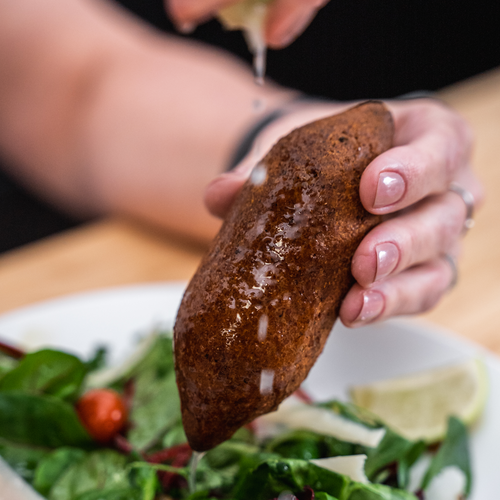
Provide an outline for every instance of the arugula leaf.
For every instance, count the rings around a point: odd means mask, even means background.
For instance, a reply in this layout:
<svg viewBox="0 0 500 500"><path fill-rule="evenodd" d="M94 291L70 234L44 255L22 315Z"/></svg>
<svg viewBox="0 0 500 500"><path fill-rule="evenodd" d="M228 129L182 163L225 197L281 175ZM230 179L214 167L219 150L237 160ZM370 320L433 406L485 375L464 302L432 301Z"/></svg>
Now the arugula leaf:
<svg viewBox="0 0 500 500"><path fill-rule="evenodd" d="M174 363L173 346L171 337L167 334L162 333L157 335L153 340L151 345L141 359L132 364L129 369L125 371L118 381L111 385L121 388L121 384L131 378L142 375L143 373L153 371L157 378L162 378L174 372Z"/></svg>
<svg viewBox="0 0 500 500"><path fill-rule="evenodd" d="M364 484L352 482L348 490L348 494L340 499L341 500L366 500L417 500L414 495L405 491L378 484Z"/></svg>
<svg viewBox="0 0 500 500"><path fill-rule="evenodd" d="M0 455L20 476L28 482L32 482L35 472L35 470L39 462L47 455L48 451L44 449L15 444L9 442L4 440L0 439Z"/></svg>
<svg viewBox="0 0 500 500"><path fill-rule="evenodd" d="M315 497L314 495L315 500L338 500L337 498L333 497L328 494L324 492L315 492Z"/></svg>
<svg viewBox="0 0 500 500"><path fill-rule="evenodd" d="M156 470L153 468L141 468L133 468L128 475L131 481L142 493L141 500L154 500L157 493L161 491L158 476Z"/></svg>
<svg viewBox="0 0 500 500"><path fill-rule="evenodd" d="M3 376L0 382L0 391L20 391L31 394L51 394L62 399L74 399L78 393L87 370L84 363L75 356L63 352L45 349L26 355L13 370Z"/></svg>
<svg viewBox="0 0 500 500"><path fill-rule="evenodd" d="M52 486L67 469L72 465L80 461L84 458L85 454L83 450L76 448L62 447L46 455L39 463L35 471L33 483L34 488L44 496L48 494Z"/></svg>
<svg viewBox="0 0 500 500"><path fill-rule="evenodd" d="M166 377L157 378L157 370L151 369L137 375L135 382L135 390L133 404L129 420L134 424L128 435L128 440L136 449L143 450L147 449L157 442L169 428L181 421L180 402L174 372L169 373Z"/></svg>
<svg viewBox="0 0 500 500"><path fill-rule="evenodd" d="M429 485L432 479L438 475L443 469L449 466L455 466L462 470L466 477L466 481L465 496L469 495L472 485L472 478L468 439L467 429L464 423L456 417L450 417L448 421L448 427L446 436L438 451L434 457L424 478L422 485L422 489L426 489Z"/></svg>
<svg viewBox="0 0 500 500"><path fill-rule="evenodd" d="M403 489L407 489L410 479L410 470L411 468L423 454L426 451L427 447L426 443L423 441L417 441L409 448L404 456L398 461L397 476L398 483L398 487Z"/></svg>
<svg viewBox="0 0 500 500"><path fill-rule="evenodd" d="M0 437L15 443L54 448L61 446L81 446L86 447L92 444L92 440L80 422L74 409L71 405L52 396L38 396L13 391L0 393Z"/></svg>
<svg viewBox="0 0 500 500"><path fill-rule="evenodd" d="M107 490L116 490L120 491L132 490L125 469L128 458L112 450L106 449L89 453L80 461L68 467L52 487L48 496L49 500L71 500L79 498L85 493L90 495L90 498L106 498L105 496L97 497L92 497L90 492L98 489L102 495ZM110 497L114 500L116 498L128 498L126 497Z"/></svg>
<svg viewBox="0 0 500 500"><path fill-rule="evenodd" d="M397 463L398 477L398 487L402 488L406 487L409 477L409 469L425 450L427 445L422 441L415 442L407 439L401 436L391 429L387 427L385 436L379 444L377 448L366 448L367 459L365 463L365 472L368 478L373 482L377 482L385 475L382 474L381 478L377 477L384 468L394 463Z"/></svg>
<svg viewBox="0 0 500 500"><path fill-rule="evenodd" d="M177 421L173 426L169 428L167 432L164 434L162 442L162 448L169 448L180 444L187 443L187 438L181 421Z"/></svg>
<svg viewBox="0 0 500 500"><path fill-rule="evenodd" d="M405 438L383 424L381 420L370 412L351 403L345 403L334 400L329 402L320 404L320 406L326 407L352 421L371 428L385 428L386 432L382 440L376 448L358 446L351 452L342 452L341 443L346 450L350 444L354 449L353 444L339 442L336 447L329 450L333 456L364 453L368 456L365 465L365 473L372 482L377 482L385 480L388 474L387 467L393 464L397 464L397 487L405 488L409 480L409 469L426 449L424 441L412 441ZM281 447L278 452L283 451Z"/></svg>
<svg viewBox="0 0 500 500"><path fill-rule="evenodd" d="M91 359L86 362L87 371L90 372L104 368L106 364L108 352L106 346L101 346L96 349Z"/></svg>
<svg viewBox="0 0 500 500"><path fill-rule="evenodd" d="M316 403L315 406L317 406L329 409L353 422L358 423L370 428L380 428L385 426L379 418L369 411L352 403L335 400L321 403Z"/></svg>

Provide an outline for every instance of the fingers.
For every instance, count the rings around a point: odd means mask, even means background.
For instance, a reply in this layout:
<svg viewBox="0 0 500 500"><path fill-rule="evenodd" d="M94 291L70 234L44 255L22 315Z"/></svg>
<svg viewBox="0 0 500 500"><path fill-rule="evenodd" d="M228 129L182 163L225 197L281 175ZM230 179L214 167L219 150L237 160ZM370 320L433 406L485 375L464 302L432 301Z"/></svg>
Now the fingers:
<svg viewBox="0 0 500 500"><path fill-rule="evenodd" d="M463 120L451 110L436 101L420 100L390 103L395 122L394 147L374 160L363 173L360 188L361 199L368 212L393 215L374 229L362 241L353 258L352 272L357 282L345 298L339 315L347 326L356 326L397 315L423 312L436 304L457 277L453 256L457 256L460 239L463 233L469 199L464 200L460 192L449 191L450 183L455 183L471 193L476 208L481 204L484 196L482 186L469 167L472 144L472 134Z"/></svg>
<svg viewBox="0 0 500 500"><path fill-rule="evenodd" d="M282 48L288 45L298 37L308 26L316 14L318 10L326 4L328 0L274 0L269 6L265 34L268 45L272 48Z"/></svg>
<svg viewBox="0 0 500 500"><path fill-rule="evenodd" d="M275 0L269 4L265 29L265 36L267 44L272 48L281 48L287 46L304 31L321 7L326 4L328 0ZM188 31L197 24L206 21L222 8L237 3L239 0L164 0L166 10L181 31Z"/></svg>
<svg viewBox="0 0 500 500"><path fill-rule="evenodd" d="M412 210L384 222L375 228L365 237L356 251L352 263L352 272L355 279L361 286L366 287L385 278L396 275L413 266L433 260L450 251L456 244L462 234L466 215L466 207L462 199L453 192L431 197L421 202Z"/></svg>
<svg viewBox="0 0 500 500"><path fill-rule="evenodd" d="M429 100L420 100L390 104L396 127L394 147L378 157L368 167L361 178L360 191L361 201L368 211L378 214L387 214L403 209L430 195L445 192L451 181L459 176L462 171L467 170L471 151L472 135L467 125L458 115L440 103Z"/></svg>
<svg viewBox="0 0 500 500"><path fill-rule="evenodd" d="M391 278L374 283L370 288L366 289L357 284L353 286L342 303L339 316L343 323L347 326L354 327L398 315L414 314L428 310L433 307L446 292L455 278L455 273L447 259L440 257L429 262L411 268Z"/></svg>
<svg viewBox="0 0 500 500"><path fill-rule="evenodd" d="M189 27L193 26L209 19L217 11L226 6L236 3L237 0L164 0L165 8L172 19L182 31L187 31Z"/></svg>

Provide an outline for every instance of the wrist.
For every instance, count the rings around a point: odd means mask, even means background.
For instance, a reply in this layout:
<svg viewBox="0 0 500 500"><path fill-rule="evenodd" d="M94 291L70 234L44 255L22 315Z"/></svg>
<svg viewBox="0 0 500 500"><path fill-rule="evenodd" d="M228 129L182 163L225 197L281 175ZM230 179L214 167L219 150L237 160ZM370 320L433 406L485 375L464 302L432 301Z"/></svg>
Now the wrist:
<svg viewBox="0 0 500 500"><path fill-rule="evenodd" d="M257 163L267 152L275 142L292 130L313 121L338 113L349 106L349 104L331 101L300 94L266 113L252 124L245 132L235 147L226 171L232 170L242 163Z"/></svg>

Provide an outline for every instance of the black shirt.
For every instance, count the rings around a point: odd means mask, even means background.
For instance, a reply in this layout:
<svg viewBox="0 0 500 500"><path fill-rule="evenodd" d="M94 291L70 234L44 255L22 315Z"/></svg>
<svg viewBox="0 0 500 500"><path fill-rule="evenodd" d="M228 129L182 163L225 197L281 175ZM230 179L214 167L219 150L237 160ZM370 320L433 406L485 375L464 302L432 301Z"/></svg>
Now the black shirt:
<svg viewBox="0 0 500 500"><path fill-rule="evenodd" d="M286 49L268 52L267 74L277 82L313 95L341 100L368 98L388 98L419 90L435 90L500 65L500 8L495 1L478 0L464 4L449 0L348 0L332 0L319 13L305 33ZM78 221L52 208L34 197L5 176L0 176L0 252L78 224ZM190 37L218 46L250 61L250 55L240 32L225 32L216 20L198 27ZM164 13L162 0L114 0L160 30L175 34L173 26Z"/></svg>

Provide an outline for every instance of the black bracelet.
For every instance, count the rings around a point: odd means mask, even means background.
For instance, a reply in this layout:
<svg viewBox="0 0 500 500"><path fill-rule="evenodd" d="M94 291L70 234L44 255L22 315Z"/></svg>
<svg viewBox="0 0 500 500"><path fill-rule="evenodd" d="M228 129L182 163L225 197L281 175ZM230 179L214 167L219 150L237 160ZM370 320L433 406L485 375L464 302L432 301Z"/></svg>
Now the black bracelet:
<svg viewBox="0 0 500 500"><path fill-rule="evenodd" d="M239 142L233 153L225 171L230 171L236 167L250 151L256 138L269 124L287 114L293 110L293 105L298 103L307 102L324 102L322 103L332 102L331 100L302 94L288 102L283 106L272 111L267 114L255 123ZM395 100L408 100L426 98L436 98L434 93L423 90L412 92L393 98Z"/></svg>
<svg viewBox="0 0 500 500"><path fill-rule="evenodd" d="M250 151L256 138L269 124L294 110L294 105L303 102L332 102L330 100L303 94L285 103L283 106L272 111L267 114L255 123L239 142L233 153L225 171L230 171L236 167Z"/></svg>
<svg viewBox="0 0 500 500"><path fill-rule="evenodd" d="M256 138L263 129L272 122L286 114L285 108L279 108L267 114L254 125L244 136L233 153L230 161L225 171L230 171L236 167L250 151Z"/></svg>

